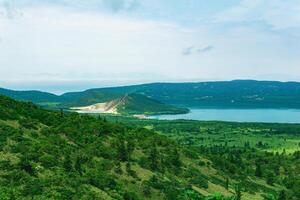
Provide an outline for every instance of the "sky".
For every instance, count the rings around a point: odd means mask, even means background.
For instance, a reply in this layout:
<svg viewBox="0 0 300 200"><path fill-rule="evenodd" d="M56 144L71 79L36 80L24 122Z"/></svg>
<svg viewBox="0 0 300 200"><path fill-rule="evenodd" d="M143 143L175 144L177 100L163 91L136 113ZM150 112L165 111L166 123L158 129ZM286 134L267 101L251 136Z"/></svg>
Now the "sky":
<svg viewBox="0 0 300 200"><path fill-rule="evenodd" d="M38 89L57 93L98 87L155 82L170 82L245 79L292 81L300 81L300 0L0 0L0 87L6 87L14 89Z"/></svg>

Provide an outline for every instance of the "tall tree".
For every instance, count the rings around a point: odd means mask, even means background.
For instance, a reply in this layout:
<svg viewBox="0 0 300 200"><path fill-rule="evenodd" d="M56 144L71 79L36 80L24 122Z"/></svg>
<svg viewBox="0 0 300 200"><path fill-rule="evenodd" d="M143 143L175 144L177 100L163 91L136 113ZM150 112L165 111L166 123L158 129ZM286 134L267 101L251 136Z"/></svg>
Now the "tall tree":
<svg viewBox="0 0 300 200"><path fill-rule="evenodd" d="M285 190L281 190L279 193L277 200L287 200L286 194Z"/></svg>
<svg viewBox="0 0 300 200"><path fill-rule="evenodd" d="M70 172L72 169L72 162L69 154L68 153L64 159L63 164L63 166L66 172Z"/></svg>
<svg viewBox="0 0 300 200"><path fill-rule="evenodd" d="M150 168L153 170L157 170L158 168L158 154L157 147L154 145L153 145L150 150L149 156L148 160L149 158L150 164Z"/></svg>
<svg viewBox="0 0 300 200"><path fill-rule="evenodd" d="M242 198L242 189L240 184L237 184L234 188L234 200L241 200Z"/></svg>
<svg viewBox="0 0 300 200"><path fill-rule="evenodd" d="M262 177L262 173L261 164L257 162L256 162L255 166L256 164L255 175L255 176L260 177Z"/></svg>

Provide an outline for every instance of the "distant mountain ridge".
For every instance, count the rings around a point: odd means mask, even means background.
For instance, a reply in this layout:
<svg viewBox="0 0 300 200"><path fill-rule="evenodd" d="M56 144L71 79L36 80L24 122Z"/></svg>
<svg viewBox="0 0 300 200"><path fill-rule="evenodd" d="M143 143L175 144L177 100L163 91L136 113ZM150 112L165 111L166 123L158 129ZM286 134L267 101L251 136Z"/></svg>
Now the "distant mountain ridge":
<svg viewBox="0 0 300 200"><path fill-rule="evenodd" d="M98 103L110 101L116 99L125 94L138 94L166 104L188 107L224 108L293 108L297 109L300 108L300 83L296 82L263 81L247 80L235 80L233 81L201 82L195 83L156 83L116 87L90 89L82 92L70 92L59 96L47 93L36 91L21 92L15 91L6 91L0 90L0 94L3 94L15 98L19 100L32 101L36 103L57 102L65 106L86 106Z"/></svg>
<svg viewBox="0 0 300 200"><path fill-rule="evenodd" d="M31 101L35 103L49 102L53 102L60 101L60 96L56 95L51 93L34 90L26 91L18 91L1 88L0 89L0 94L19 100L26 101Z"/></svg>
<svg viewBox="0 0 300 200"><path fill-rule="evenodd" d="M128 94L97 91L85 92L81 92L73 94L63 95L60 96L49 93L37 91L16 91L5 89L0 89L0 94L11 97L17 100L26 101L32 102L41 106L45 108L52 109L59 109L61 108L75 110L85 112L99 112L127 114L133 115L138 114L152 115L163 114L181 114L189 112L189 110L185 108L182 108L171 105L169 105L148 97L141 94L136 94L132 93Z"/></svg>
<svg viewBox="0 0 300 200"><path fill-rule="evenodd" d="M138 93L165 103L187 107L223 108L300 108L300 83L298 82L261 81L249 80L236 80L232 81L203 82L191 83L156 83L128 86L92 89L81 92L73 93L66 93L61 96L68 97L76 95L88 97L91 94L104 93L104 92L112 94L121 93Z"/></svg>

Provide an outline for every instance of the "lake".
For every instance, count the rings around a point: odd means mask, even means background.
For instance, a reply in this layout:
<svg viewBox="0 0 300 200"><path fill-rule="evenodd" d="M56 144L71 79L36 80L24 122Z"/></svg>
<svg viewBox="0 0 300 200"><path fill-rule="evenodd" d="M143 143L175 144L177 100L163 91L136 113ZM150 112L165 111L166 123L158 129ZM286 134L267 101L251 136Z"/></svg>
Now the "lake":
<svg viewBox="0 0 300 200"><path fill-rule="evenodd" d="M278 123L300 123L300 110L294 109L200 109L190 108L190 112L186 114L170 115L162 115L152 116L148 118L155 119L168 120L185 119L194 120L215 121L213 120L220 121L245 122L255 122Z"/></svg>

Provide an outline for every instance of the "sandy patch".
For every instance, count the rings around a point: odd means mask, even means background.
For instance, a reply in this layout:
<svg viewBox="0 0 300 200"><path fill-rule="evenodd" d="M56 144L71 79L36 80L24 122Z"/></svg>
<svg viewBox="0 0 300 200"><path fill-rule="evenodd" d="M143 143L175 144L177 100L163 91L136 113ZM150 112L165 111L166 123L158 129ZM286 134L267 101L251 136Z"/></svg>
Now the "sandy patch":
<svg viewBox="0 0 300 200"><path fill-rule="evenodd" d="M70 109L75 110L77 111L75 112L82 113L107 113L118 114L117 109L117 105L114 101L110 101L112 102L99 103L88 106L80 107L73 107Z"/></svg>

